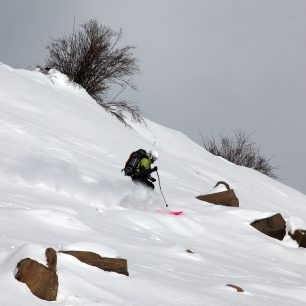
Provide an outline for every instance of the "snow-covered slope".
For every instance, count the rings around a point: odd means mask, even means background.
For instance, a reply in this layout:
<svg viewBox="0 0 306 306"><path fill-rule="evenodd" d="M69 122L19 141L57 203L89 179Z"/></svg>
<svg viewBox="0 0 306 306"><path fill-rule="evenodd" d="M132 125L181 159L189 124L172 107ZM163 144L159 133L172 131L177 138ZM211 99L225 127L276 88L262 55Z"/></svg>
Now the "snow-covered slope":
<svg viewBox="0 0 306 306"><path fill-rule="evenodd" d="M295 306L304 305L306 296L306 251L288 238L278 241L262 234L248 224L254 220L280 212L292 227L306 227L306 196L253 170L237 166L210 154L181 133L148 121L146 126L134 125L134 129L126 128L96 104L83 89L68 83L66 77L53 70L48 76L36 71L15 70L1 63L0 71L0 206L0 305L46 305L51 304L32 295L26 285L14 280L15 266L20 259L30 257L45 264L44 251L48 246L58 250L69 249L94 251L104 256L127 258L130 277L107 272L86 265L67 255L58 254L59 295L55 305L68 306L118 305L141 306L147 305L216 306L234 305ZM135 185L120 172L130 152L138 148L155 149L161 154L157 163L164 194L171 210L184 210L184 215L173 216L156 213L156 209L165 207L158 187L152 192ZM235 190L240 202L240 208L228 208L209 204L195 199L196 195L212 192L212 188L218 180L227 181ZM235 284L246 291L239 294L225 284ZM193 250L194 254L188 253L187 249Z"/></svg>

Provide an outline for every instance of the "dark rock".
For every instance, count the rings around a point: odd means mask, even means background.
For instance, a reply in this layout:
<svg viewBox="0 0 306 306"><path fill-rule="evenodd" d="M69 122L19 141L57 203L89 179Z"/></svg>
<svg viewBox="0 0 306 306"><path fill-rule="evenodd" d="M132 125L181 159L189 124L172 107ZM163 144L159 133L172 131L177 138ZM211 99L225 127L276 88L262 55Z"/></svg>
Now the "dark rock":
<svg viewBox="0 0 306 306"><path fill-rule="evenodd" d="M114 272L125 275L129 276L127 265L127 259L101 257L101 256L93 252L83 251L59 251L62 253L70 255L75 257L79 260L85 263L96 267L109 272Z"/></svg>
<svg viewBox="0 0 306 306"><path fill-rule="evenodd" d="M196 197L197 199L211 203L211 204L220 205L232 207L239 207L239 201L233 189L230 189L225 191L211 194L201 195Z"/></svg>
<svg viewBox="0 0 306 306"><path fill-rule="evenodd" d="M220 185L224 185L227 189L228 190L230 190L231 189L229 185L229 184L224 181L218 181L214 187L214 188Z"/></svg>
<svg viewBox="0 0 306 306"><path fill-rule="evenodd" d="M289 234L293 240L294 240L298 243L299 247L301 247L306 248L306 230L298 229L294 231L294 233L289 232Z"/></svg>
<svg viewBox="0 0 306 306"><path fill-rule="evenodd" d="M245 291L241 288L235 285L229 284L225 285L233 288L237 290L237 292L241 293Z"/></svg>
<svg viewBox="0 0 306 306"><path fill-rule="evenodd" d="M263 233L269 236L282 241L286 234L286 223L284 219L281 215L282 214L277 214L270 217L262 219L257 220L251 223L252 226Z"/></svg>
<svg viewBox="0 0 306 306"><path fill-rule="evenodd" d="M25 283L34 295L42 299L49 301L55 301L57 296L58 290L58 277L56 273L57 258L56 251L49 247L46 251L47 266L41 264L36 261L29 258L22 259L17 265L17 272L15 278L19 281Z"/></svg>

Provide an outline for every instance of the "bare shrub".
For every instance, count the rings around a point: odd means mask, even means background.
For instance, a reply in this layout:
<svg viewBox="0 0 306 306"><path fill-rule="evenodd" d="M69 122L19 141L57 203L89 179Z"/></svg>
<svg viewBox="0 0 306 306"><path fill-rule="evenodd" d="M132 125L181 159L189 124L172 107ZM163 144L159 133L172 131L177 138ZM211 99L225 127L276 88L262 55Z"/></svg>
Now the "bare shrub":
<svg viewBox="0 0 306 306"><path fill-rule="evenodd" d="M136 85L133 83L132 76L139 72L138 61L133 55L134 46L128 45L120 48L118 44L122 36L122 30L116 32L105 26L101 25L95 20L90 20L82 25L75 31L68 35L56 39L52 39L47 47L49 51L49 56L46 62L46 66L56 69L68 76L70 80L82 86L98 103L122 122L126 124L127 114L130 114L133 120L141 123L144 121L141 115L139 107L136 105L124 100L107 100L107 94L112 87L118 85L123 89L129 87L136 90Z"/></svg>
<svg viewBox="0 0 306 306"><path fill-rule="evenodd" d="M213 137L204 139L203 135L202 137L203 147L208 151L213 154L224 158L233 163L237 165L243 166L254 169L272 178L278 178L274 172L274 170L277 168L271 165L271 158L267 159L260 154L260 147L250 140L250 136L245 134L246 133L240 130L234 132L234 134L232 137L221 135L219 137L219 142Z"/></svg>

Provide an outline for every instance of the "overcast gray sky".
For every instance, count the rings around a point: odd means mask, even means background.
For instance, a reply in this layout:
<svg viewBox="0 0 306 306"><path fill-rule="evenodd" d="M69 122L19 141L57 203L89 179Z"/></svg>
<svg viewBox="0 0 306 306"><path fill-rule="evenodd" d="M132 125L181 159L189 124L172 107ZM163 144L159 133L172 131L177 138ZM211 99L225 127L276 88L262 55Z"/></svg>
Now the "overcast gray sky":
<svg viewBox="0 0 306 306"><path fill-rule="evenodd" d="M139 61L142 74L135 78L139 91L135 92L127 90L120 96L138 103L147 118L161 124L181 131L197 142L201 144L200 134L217 137L221 134L231 135L233 130L240 129L252 135L252 139L261 146L261 153L267 157L274 156L271 163L282 168L277 172L282 182L306 193L306 162L306 124L305 120L306 100L306 0L116 0L0 0L0 61L16 68L32 68L37 64L43 64L47 55L46 46L51 38L71 32L75 18L77 25L94 18L115 30L123 29L123 43L137 46L135 54Z"/></svg>

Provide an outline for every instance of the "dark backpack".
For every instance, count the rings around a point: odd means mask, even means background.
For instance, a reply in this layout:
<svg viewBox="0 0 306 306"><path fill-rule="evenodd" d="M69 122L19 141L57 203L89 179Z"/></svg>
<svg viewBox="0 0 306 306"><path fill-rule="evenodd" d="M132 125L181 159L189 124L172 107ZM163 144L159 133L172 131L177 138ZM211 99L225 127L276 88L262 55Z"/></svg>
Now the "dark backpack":
<svg viewBox="0 0 306 306"><path fill-rule="evenodd" d="M125 164L125 166L122 170L125 174L127 176L131 176L134 174L138 164L142 158L146 156L147 154L146 150L140 149L136 151L131 153L128 159Z"/></svg>

